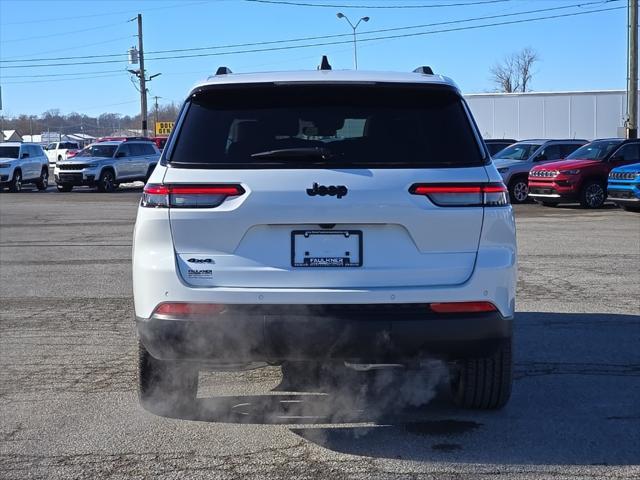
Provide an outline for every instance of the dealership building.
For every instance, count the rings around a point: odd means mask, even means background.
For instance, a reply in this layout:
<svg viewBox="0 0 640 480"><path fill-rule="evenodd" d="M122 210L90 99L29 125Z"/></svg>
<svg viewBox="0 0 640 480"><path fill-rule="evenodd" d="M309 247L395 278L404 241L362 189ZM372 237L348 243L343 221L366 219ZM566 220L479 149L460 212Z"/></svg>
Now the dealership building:
<svg viewBox="0 0 640 480"><path fill-rule="evenodd" d="M602 90L601 91L555 92L498 93L469 94L465 96L483 136L488 139L511 138L517 139L548 138L552 139L569 138L580 138L590 140L597 138L623 137L627 102L625 90Z"/></svg>

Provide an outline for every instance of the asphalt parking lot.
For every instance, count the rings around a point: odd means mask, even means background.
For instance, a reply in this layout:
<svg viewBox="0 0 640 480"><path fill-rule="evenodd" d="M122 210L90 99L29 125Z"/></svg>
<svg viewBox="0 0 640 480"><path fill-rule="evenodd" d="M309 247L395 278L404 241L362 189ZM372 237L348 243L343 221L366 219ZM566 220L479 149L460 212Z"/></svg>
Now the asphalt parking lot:
<svg viewBox="0 0 640 480"><path fill-rule="evenodd" d="M590 212L574 207L546 208L535 205L516 206L520 267L515 338L515 380L512 400L504 410L496 412L461 411L451 407L436 374L418 397L398 395L403 386L364 400L335 393L282 392L280 368L202 375L199 401L208 408L192 420L157 417L140 408L136 392L136 341L133 319L130 255L132 232L140 189L130 187L109 195L89 191L0 193L0 479L51 478L373 478L377 479L574 478L640 478L640 216L613 207ZM403 378L404 383L423 379Z"/></svg>

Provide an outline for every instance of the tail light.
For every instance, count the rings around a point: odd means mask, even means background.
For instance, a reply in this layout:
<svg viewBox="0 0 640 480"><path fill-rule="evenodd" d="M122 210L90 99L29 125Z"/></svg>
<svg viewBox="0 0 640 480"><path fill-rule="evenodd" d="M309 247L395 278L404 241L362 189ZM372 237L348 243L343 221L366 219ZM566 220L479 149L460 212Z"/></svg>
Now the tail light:
<svg viewBox="0 0 640 480"><path fill-rule="evenodd" d="M492 183L488 184L413 184L409 190L410 194L427 196L435 205L447 207L452 206L504 206L509 205L509 198L508 191L505 185L501 183Z"/></svg>
<svg viewBox="0 0 640 480"><path fill-rule="evenodd" d="M433 312L440 313L467 313L490 312L496 311L496 307L490 302L448 302L444 303L431 303L430 307Z"/></svg>
<svg viewBox="0 0 640 480"><path fill-rule="evenodd" d="M158 315L172 317L185 317L183 318L202 316L211 316L224 312L225 306L220 304L202 303L197 303L171 302L158 305L154 312L154 315Z"/></svg>
<svg viewBox="0 0 640 480"><path fill-rule="evenodd" d="M242 195L246 191L239 185L171 185L147 184L144 188L141 204L143 207L156 208L215 208L224 202L227 197Z"/></svg>

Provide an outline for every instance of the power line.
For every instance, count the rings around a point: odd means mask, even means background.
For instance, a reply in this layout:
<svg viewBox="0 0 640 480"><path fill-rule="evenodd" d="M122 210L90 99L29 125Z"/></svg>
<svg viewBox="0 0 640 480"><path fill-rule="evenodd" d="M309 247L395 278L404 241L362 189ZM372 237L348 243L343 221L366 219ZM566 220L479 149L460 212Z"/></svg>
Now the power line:
<svg viewBox="0 0 640 480"><path fill-rule="evenodd" d="M19 81L3 82L3 85L17 85L39 83L49 83L54 82L84 80L103 78L115 77L120 75L109 74L111 75L90 75L72 78L56 79L37 80Z"/></svg>
<svg viewBox="0 0 640 480"><path fill-rule="evenodd" d="M125 10L127 11L109 12L68 17L64 17L51 19L50 18L37 20L31 20L15 22L1 23L0 26L16 25L20 25L36 23L54 22L68 20L75 20L89 18L110 16L128 14L137 13L141 10ZM187 3L181 2L176 5L158 7L146 8L142 10L143 13L151 11L164 9L179 8L201 4L210 3L208 0L202 0L204 1L199 1Z"/></svg>
<svg viewBox="0 0 640 480"><path fill-rule="evenodd" d="M589 14L625 9L627 7L621 6L586 11L532 18L454 28L423 32L409 33L398 35L394 35L366 38L359 40L361 42L380 40L389 40L443 33L517 24L546 20L579 16ZM259 53L271 51L277 51L352 43L350 39L341 41L326 42L298 45L290 45L279 47L262 48L225 52L205 53L151 58L147 59L155 61L229 55L251 53ZM104 61L64 63L33 65L18 65L6 66L2 68L22 68L55 67L77 65L102 64L121 63L121 60L104 60Z"/></svg>
<svg viewBox="0 0 640 480"><path fill-rule="evenodd" d="M267 4L291 6L313 7L328 8L346 8L379 9L413 9L436 8L479 5L501 3L507 2L512 0L487 0L441 4L403 5L355 5L333 4L325 4L302 2L297 2L285 0L245 0L246 2Z"/></svg>
<svg viewBox="0 0 640 480"><path fill-rule="evenodd" d="M396 31L436 26L459 23L466 23L474 21L485 20L530 14L547 12L606 3L619 2L624 0L597 0L593 1L576 4L553 7L503 14L499 14L468 18L441 22L389 28L364 31L360 32L359 36ZM351 38L352 33L340 34L316 36L260 42L204 47L151 51L146 54L158 54L208 50L232 48L260 45L267 45L305 41L347 37Z"/></svg>
<svg viewBox="0 0 640 480"><path fill-rule="evenodd" d="M380 40L389 40L442 33L476 29L516 24L552 19L571 17L589 14L624 9L627 7L621 6L587 11L533 18L516 20L479 25L438 30L397 35L382 36L362 39L358 42L364 42ZM351 43L351 40L340 41L288 46L246 50L228 52L208 53L154 58L149 60L158 60L179 59L199 57L229 55L233 54L258 53L268 51L275 51L335 45Z"/></svg>
<svg viewBox="0 0 640 480"><path fill-rule="evenodd" d="M374 30L360 32L361 36L379 33L437 26L460 23L464 23L538 13L574 8L579 8L599 4L618 2L623 0L597 0L568 5L501 14L483 16L449 21ZM219 49L236 48L260 45L269 45L336 38L350 37L352 34L335 34L331 35L316 36L248 43L232 44L213 46L151 51L147 52L148 55L157 54L188 52ZM34 62L98 58L125 57L126 53L121 54L110 54L32 59L16 60L0 60L0 63ZM67 65L83 64L114 63L120 62L116 60L107 62L88 62L76 63ZM1 68L28 68L28 66L17 66L9 65ZM33 65L36 66L59 66L55 65ZM174 59L183 57L170 57ZM158 57L161 59L166 57Z"/></svg>
<svg viewBox="0 0 640 480"><path fill-rule="evenodd" d="M121 72L123 73L127 71L123 69L121 70L109 70L86 72L60 73L54 74L47 74L31 75L27 76L23 75L3 75L2 78L33 78L50 77L73 76L83 76L93 74L100 74Z"/></svg>
<svg viewBox="0 0 640 480"><path fill-rule="evenodd" d="M119 25L123 25L123 22L114 23L105 25L97 26L85 29L74 29L74 30L61 33L50 34L23 38L7 40L0 41L0 44L2 44L18 42L37 39L55 37L68 35L72 35L84 32L93 31L97 30L111 27Z"/></svg>
<svg viewBox="0 0 640 480"><path fill-rule="evenodd" d="M108 40L97 42L73 46L73 50L79 50L85 48L108 43L112 43L118 41L132 38L135 35L126 35L128 36L116 37ZM65 47L51 50L41 51L37 53L29 54L21 54L23 55L32 56L36 56L41 55L45 53L53 53L63 51L68 51L70 47ZM0 63L4 63L26 61L35 61L38 59L19 59L19 56L4 57L6 58L4 60L0 60ZM79 56L75 58L83 58ZM18 60L14 59L18 58Z"/></svg>

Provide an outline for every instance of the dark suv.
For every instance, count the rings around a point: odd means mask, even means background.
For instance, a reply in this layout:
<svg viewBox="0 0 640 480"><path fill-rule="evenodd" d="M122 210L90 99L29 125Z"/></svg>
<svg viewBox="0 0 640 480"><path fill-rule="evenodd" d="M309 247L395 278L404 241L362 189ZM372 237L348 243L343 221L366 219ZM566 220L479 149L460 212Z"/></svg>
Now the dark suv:
<svg viewBox="0 0 640 480"><path fill-rule="evenodd" d="M491 156L493 156L505 148L517 142L517 140L513 139L484 139L485 144Z"/></svg>

